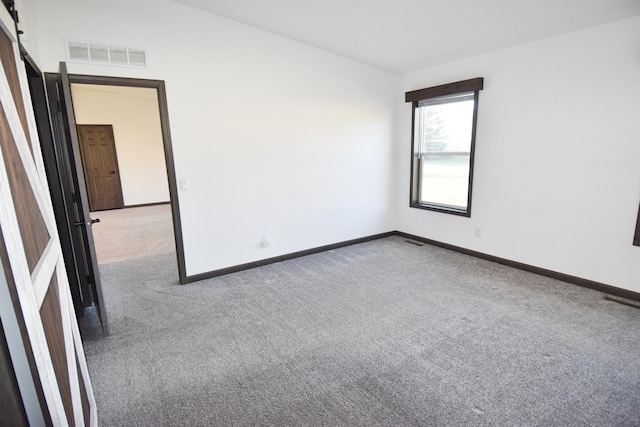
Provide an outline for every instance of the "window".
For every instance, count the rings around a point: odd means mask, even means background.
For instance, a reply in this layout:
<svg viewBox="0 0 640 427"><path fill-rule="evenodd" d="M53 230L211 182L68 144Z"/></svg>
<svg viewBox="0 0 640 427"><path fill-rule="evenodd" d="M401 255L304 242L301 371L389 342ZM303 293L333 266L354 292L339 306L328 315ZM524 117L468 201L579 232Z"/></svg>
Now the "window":
<svg viewBox="0 0 640 427"><path fill-rule="evenodd" d="M483 77L405 93L405 101L413 103L411 202L410 207L427 209L470 217L474 153L479 89L483 89Z"/></svg>
<svg viewBox="0 0 640 427"><path fill-rule="evenodd" d="M640 207L639 209L638 216L637 220L635 233L634 238L633 245L638 246L640 246Z"/></svg>

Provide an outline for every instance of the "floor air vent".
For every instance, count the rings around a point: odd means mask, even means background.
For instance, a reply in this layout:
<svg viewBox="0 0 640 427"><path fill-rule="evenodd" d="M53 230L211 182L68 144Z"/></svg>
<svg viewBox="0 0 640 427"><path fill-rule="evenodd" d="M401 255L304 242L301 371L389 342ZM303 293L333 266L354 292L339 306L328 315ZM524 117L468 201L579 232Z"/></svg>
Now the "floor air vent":
<svg viewBox="0 0 640 427"><path fill-rule="evenodd" d="M91 63L96 64L138 67L147 67L147 55L145 49L127 47L102 43L75 41L67 41L67 54L70 61Z"/></svg>
<svg viewBox="0 0 640 427"><path fill-rule="evenodd" d="M412 244L416 246L424 246L424 244L414 241L410 240L404 240L404 242Z"/></svg>

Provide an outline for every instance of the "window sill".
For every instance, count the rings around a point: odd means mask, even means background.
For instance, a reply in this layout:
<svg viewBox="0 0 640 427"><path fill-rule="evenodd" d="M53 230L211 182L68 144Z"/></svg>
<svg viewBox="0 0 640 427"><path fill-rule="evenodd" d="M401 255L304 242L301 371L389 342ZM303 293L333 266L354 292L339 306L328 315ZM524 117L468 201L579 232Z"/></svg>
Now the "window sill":
<svg viewBox="0 0 640 427"><path fill-rule="evenodd" d="M471 215L470 210L468 210L446 206L440 205L422 204L424 203L411 202L409 207L419 209L445 213L459 216L470 217Z"/></svg>

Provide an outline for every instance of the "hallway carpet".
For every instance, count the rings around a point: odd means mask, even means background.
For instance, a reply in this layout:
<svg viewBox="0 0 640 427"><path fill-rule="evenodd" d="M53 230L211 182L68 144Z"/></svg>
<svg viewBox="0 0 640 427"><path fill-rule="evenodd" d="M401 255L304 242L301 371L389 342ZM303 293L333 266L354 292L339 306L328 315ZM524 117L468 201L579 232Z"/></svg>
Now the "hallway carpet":
<svg viewBox="0 0 640 427"><path fill-rule="evenodd" d="M83 325L85 348L102 426L527 426L640 425L640 310L603 299L601 293L431 246L416 246L399 237L390 237L186 285L178 286L174 254L162 254L101 264L105 297L112 333L107 339Z"/></svg>
<svg viewBox="0 0 640 427"><path fill-rule="evenodd" d="M148 256L174 253L175 249L173 225L171 213L171 206L167 204L93 212L90 217L100 219L100 222L92 226L97 256L99 264L109 263Z"/></svg>

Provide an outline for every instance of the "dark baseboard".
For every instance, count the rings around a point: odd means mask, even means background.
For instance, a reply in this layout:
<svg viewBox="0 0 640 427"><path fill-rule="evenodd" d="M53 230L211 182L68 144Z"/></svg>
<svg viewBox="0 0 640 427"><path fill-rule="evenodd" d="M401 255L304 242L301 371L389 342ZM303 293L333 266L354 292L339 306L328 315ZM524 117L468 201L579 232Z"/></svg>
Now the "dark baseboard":
<svg viewBox="0 0 640 427"><path fill-rule="evenodd" d="M190 283L241 271L271 264L301 257L339 248L392 236L396 234L395 232L388 232L369 236L318 247L283 255L243 264L226 268L198 274L186 277L185 283Z"/></svg>
<svg viewBox="0 0 640 427"><path fill-rule="evenodd" d="M446 249L504 265L548 277L605 293L636 301L640 301L640 293L570 275L510 260L457 246L425 238L402 232L395 232L396 235Z"/></svg>
<svg viewBox="0 0 640 427"><path fill-rule="evenodd" d="M145 207L155 206L162 205L168 205L172 202L168 201L165 201L167 202L158 202L142 204L130 205L123 206L122 209L134 208Z"/></svg>
<svg viewBox="0 0 640 427"><path fill-rule="evenodd" d="M533 273L612 295L640 302L640 293L566 274L510 260L461 247L398 231L393 231L314 248L270 258L190 276L186 276L184 283L190 283L241 271L322 252L391 236L398 236L460 253Z"/></svg>

